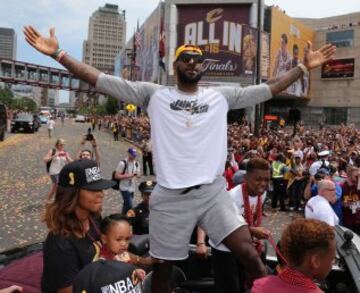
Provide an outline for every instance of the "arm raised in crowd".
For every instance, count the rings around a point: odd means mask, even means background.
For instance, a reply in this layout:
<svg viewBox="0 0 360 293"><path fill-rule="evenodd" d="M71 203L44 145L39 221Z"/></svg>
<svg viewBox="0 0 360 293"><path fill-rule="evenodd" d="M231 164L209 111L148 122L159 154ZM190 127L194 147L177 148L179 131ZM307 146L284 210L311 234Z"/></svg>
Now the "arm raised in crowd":
<svg viewBox="0 0 360 293"><path fill-rule="evenodd" d="M329 44L324 45L319 49L315 51L312 50L312 43L308 41L308 48L305 53L304 64L301 64L295 67L282 76L278 78L269 80L267 83L269 86L272 94L275 95L281 92L290 86L294 82L298 79L303 76L304 73L308 71L316 68L327 62L333 58L336 51L336 46Z"/></svg>
<svg viewBox="0 0 360 293"><path fill-rule="evenodd" d="M55 59L73 74L73 75L95 87L97 91L114 97L127 103L132 103L144 107L146 107L150 98L153 93L160 85L144 82L133 82L117 77L104 74L95 68L84 63L78 61L70 56L64 51L59 49L59 44L55 34L55 28L51 28L49 37L42 36L36 29L31 26L25 26L23 30L26 41L33 47L40 52Z"/></svg>
<svg viewBox="0 0 360 293"><path fill-rule="evenodd" d="M100 71L93 67L86 64L80 62L71 57L67 54L63 55L61 59L59 59L60 57L61 50L59 50L59 44L57 39L55 35L55 28L50 28L50 37L45 37L40 34L36 29L31 26L25 26L23 30L26 40L30 45L43 54L50 56L54 58L58 58L58 61L73 74L77 77L95 87L99 74L100 76Z"/></svg>

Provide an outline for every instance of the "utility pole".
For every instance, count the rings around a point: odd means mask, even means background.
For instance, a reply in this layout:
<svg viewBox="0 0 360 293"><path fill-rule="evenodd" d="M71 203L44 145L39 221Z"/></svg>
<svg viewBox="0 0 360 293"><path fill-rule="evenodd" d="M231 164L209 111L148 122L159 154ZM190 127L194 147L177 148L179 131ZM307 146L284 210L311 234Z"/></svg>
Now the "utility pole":
<svg viewBox="0 0 360 293"><path fill-rule="evenodd" d="M257 3L257 29L258 27L257 36L257 43L256 74L256 84L260 84L261 82L261 31L263 26L262 25L262 10L263 6L262 4L263 0L258 0ZM254 130L255 136L259 136L261 120L261 104L257 104L255 107L255 117Z"/></svg>

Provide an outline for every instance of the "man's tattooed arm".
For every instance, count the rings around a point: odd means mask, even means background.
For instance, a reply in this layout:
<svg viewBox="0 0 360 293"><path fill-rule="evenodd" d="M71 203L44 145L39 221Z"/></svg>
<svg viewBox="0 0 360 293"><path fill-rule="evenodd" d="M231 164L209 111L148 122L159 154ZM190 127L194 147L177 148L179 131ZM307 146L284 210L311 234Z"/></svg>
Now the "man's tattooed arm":
<svg viewBox="0 0 360 293"><path fill-rule="evenodd" d="M303 76L304 73L302 69L298 66L296 66L281 77L269 80L267 83L268 84L273 95L273 96L281 92L287 88L294 82L299 78Z"/></svg>

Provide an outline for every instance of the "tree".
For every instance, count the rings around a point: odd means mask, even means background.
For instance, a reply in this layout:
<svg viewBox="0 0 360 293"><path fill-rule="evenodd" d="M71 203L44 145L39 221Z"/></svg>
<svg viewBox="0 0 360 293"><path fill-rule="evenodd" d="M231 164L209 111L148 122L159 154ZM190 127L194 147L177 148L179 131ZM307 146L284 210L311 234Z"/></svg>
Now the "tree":
<svg viewBox="0 0 360 293"><path fill-rule="evenodd" d="M11 108L13 107L11 107L14 100L13 99L13 95L11 91L7 88L3 89L0 89L0 102L4 103L7 107Z"/></svg>
<svg viewBox="0 0 360 293"><path fill-rule="evenodd" d="M108 98L105 105L106 111L108 114L113 115L117 113L119 109L118 101L114 98L112 97L108 97Z"/></svg>
<svg viewBox="0 0 360 293"><path fill-rule="evenodd" d="M22 98L17 98L13 99L11 104L11 108L16 109L23 111L34 112L37 110L37 106L35 102L33 100L26 97L20 97Z"/></svg>

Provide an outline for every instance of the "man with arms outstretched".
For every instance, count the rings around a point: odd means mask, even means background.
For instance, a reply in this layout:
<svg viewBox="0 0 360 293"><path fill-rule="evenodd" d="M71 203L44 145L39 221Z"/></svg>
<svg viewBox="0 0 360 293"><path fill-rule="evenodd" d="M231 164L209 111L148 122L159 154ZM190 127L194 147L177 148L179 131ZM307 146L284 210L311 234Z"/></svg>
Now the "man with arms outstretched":
<svg viewBox="0 0 360 293"><path fill-rule="evenodd" d="M198 225L204 229L215 244L224 243L247 269L247 277L251 280L265 275L265 268L252 244L251 236L244 220L235 207L226 190L226 183L222 176L226 160L227 140L227 112L231 109L245 108L265 101L285 89L310 69L316 68L333 57L336 48L328 44L317 51L312 51L310 43L306 56L306 64L300 64L278 79L269 81L268 83L244 88L234 87L203 88L198 85L203 73L203 55L200 48L190 45L180 46L176 51L173 65L177 80L176 87L169 87L143 82L131 82L118 77L107 75L88 65L80 63L59 48L54 29L50 29L50 37L46 38L32 27L27 25L24 30L27 42L37 50L55 59L77 77L91 84L98 91L115 97L127 103L136 104L147 110L150 120L154 161L157 168L157 185L154 190L150 202L150 254L156 260L152 282L152 292L170 293L171 261L186 259L188 255L188 243L194 227Z"/></svg>

